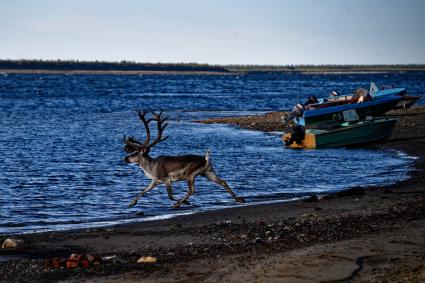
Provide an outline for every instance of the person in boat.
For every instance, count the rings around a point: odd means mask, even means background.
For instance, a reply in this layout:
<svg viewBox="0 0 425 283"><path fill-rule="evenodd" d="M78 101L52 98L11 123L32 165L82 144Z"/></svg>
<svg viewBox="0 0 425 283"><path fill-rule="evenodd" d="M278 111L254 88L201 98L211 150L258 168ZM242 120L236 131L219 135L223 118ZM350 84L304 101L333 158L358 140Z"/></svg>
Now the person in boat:
<svg viewBox="0 0 425 283"><path fill-rule="evenodd" d="M304 108L308 108L307 106L311 104L315 104L320 102L319 101L317 97L313 95L310 95L305 103L303 104Z"/></svg>

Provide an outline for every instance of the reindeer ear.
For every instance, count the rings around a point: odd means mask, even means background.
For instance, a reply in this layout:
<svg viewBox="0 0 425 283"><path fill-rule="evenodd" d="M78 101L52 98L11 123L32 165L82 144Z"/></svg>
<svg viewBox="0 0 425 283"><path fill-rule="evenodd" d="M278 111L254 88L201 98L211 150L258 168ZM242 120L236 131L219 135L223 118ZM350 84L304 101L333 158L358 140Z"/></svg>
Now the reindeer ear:
<svg viewBox="0 0 425 283"><path fill-rule="evenodd" d="M140 150L140 146L139 142L132 137L126 137L124 134L123 140L122 140L125 145L124 147L124 151L128 153L132 153Z"/></svg>
<svg viewBox="0 0 425 283"><path fill-rule="evenodd" d="M128 146L127 144L124 148L124 151L127 153L131 153L135 151L133 150L132 149L129 145Z"/></svg>

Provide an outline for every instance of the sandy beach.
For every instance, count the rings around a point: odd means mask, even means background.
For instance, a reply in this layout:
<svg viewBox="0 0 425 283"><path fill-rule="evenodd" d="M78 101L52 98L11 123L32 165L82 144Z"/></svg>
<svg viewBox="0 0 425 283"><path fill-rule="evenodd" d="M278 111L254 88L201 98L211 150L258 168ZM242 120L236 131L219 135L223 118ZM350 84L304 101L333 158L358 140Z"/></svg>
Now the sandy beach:
<svg viewBox="0 0 425 283"><path fill-rule="evenodd" d="M1 243L7 238L23 239L29 245L21 250L0 250L0 259L12 259L0 262L0 282L331 282L425 282L425 276L425 107L416 107L411 109L394 111L388 114L399 118L393 134L387 141L369 146L375 150L399 150L417 158L409 179L386 187L349 188L345 191L329 196L312 196L308 199L274 204L243 206L237 204L232 208L161 220L110 227L72 231L17 235L0 235ZM280 112L263 115L209 120L203 123L225 123L248 129L267 131L281 131ZM52 267L48 261L54 258L65 259L74 253L87 253L100 255L103 259L99 265L72 269ZM136 263L141 256L152 256L158 260L154 263Z"/></svg>

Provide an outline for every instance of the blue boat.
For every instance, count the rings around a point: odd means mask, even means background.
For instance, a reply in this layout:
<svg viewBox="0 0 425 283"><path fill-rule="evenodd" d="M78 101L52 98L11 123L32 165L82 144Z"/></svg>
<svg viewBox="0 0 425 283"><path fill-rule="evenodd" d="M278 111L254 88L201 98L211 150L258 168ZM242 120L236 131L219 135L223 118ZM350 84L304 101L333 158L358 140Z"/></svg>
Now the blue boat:
<svg viewBox="0 0 425 283"><path fill-rule="evenodd" d="M304 110L301 124L304 124L306 128L318 128L326 126L326 124L340 123L348 121L363 119L369 116L379 116L393 109L399 102L403 100L403 97L398 95L387 95L379 98L359 103L347 103L340 105L332 105L326 106L322 104L319 108L310 107L306 110Z"/></svg>
<svg viewBox="0 0 425 283"><path fill-rule="evenodd" d="M415 102L421 98L422 97L418 96L407 95L406 90L405 88L396 88L378 89L374 83L371 83L370 91L369 92L374 99L379 99L386 96L393 95L399 95L403 97L403 99L393 108L395 109L408 108L412 106Z"/></svg>
<svg viewBox="0 0 425 283"><path fill-rule="evenodd" d="M407 108L413 105L421 96L415 96L407 95L406 88L383 88L379 89L372 81L368 93L366 89L358 89L369 95L373 99L380 99L384 97L396 95L404 97L394 108L395 109L403 108ZM313 108L319 108L332 106L345 104L353 102L353 95L343 95L345 96L328 97L330 98L321 99L319 103L309 105Z"/></svg>

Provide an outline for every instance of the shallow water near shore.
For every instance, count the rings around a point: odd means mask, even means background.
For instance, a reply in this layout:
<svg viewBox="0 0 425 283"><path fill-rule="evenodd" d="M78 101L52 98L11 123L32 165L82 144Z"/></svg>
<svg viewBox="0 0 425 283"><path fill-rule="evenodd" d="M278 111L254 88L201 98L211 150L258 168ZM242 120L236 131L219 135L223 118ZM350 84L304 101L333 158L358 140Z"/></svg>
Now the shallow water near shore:
<svg viewBox="0 0 425 283"><path fill-rule="evenodd" d="M218 175L227 181L237 194L245 197L248 204L287 200L315 193L323 193L340 190L349 187L388 184L405 179L413 161L410 157L399 152L358 149L292 150L284 148L278 134L244 130L226 125L202 125L191 121L212 117L246 115L286 109L303 98L311 94L326 96L329 89L338 88L344 93L360 86L366 87L370 81L407 87L410 95L419 94L425 80L421 74L293 75L269 75L237 76L124 76L102 75L16 75L0 76L0 154L2 158L0 165L0 187L2 194L0 201L0 233L13 233L58 230L116 224L234 206L234 202L225 190L199 177L196 181L196 192L190 199L192 205L173 210L164 187L159 186L143 197L135 208L127 209L127 205L149 181L137 166L125 164L122 160L125 155L120 141L125 133L143 139L143 128L136 115L135 109L165 110L171 121L165 133L171 138L152 149L152 156L164 155L195 154L204 155L207 149L211 149L214 168ZM176 196L181 197L188 190L184 182L173 185ZM135 214L144 211L144 219Z"/></svg>

